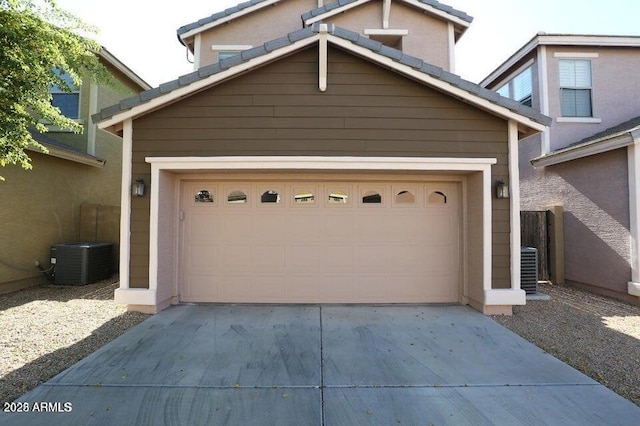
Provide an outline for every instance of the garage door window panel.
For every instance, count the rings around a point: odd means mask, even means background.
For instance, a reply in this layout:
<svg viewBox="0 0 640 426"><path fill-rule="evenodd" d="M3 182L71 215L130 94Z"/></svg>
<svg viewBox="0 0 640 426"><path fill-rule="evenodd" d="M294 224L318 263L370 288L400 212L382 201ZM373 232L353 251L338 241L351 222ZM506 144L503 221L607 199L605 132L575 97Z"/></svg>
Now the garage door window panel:
<svg viewBox="0 0 640 426"><path fill-rule="evenodd" d="M360 205L363 207L374 208L383 206L385 204L386 198L384 193L384 189L380 187L360 187Z"/></svg>
<svg viewBox="0 0 640 426"><path fill-rule="evenodd" d="M214 205L216 200L216 191L210 187L205 188L196 191L193 202L198 206L205 206L209 205L210 206Z"/></svg>
<svg viewBox="0 0 640 426"><path fill-rule="evenodd" d="M394 207L411 208L415 208L418 206L417 201L417 196L418 190L414 187L401 187L393 186L393 192L394 196L393 203Z"/></svg>
<svg viewBox="0 0 640 426"><path fill-rule="evenodd" d="M227 194L227 206L248 206L250 201L249 196L249 188L230 188L226 190Z"/></svg>
<svg viewBox="0 0 640 426"><path fill-rule="evenodd" d="M282 199L284 192L283 187L275 185L271 185L269 186L262 187L257 191L260 195L260 205L266 207L278 206L282 206Z"/></svg>
<svg viewBox="0 0 640 426"><path fill-rule="evenodd" d="M328 186L326 189L326 205L330 207L340 207L351 206L351 195L353 191L350 187L342 186Z"/></svg>
<svg viewBox="0 0 640 426"><path fill-rule="evenodd" d="M429 206L443 206L447 205L448 201L448 197L446 192L442 190L438 190L434 191L429 191L427 200Z"/></svg>
<svg viewBox="0 0 640 426"><path fill-rule="evenodd" d="M292 202L293 206L298 207L315 207L316 203L316 196L318 192L316 187L312 186L306 186L302 187L293 187L293 191Z"/></svg>

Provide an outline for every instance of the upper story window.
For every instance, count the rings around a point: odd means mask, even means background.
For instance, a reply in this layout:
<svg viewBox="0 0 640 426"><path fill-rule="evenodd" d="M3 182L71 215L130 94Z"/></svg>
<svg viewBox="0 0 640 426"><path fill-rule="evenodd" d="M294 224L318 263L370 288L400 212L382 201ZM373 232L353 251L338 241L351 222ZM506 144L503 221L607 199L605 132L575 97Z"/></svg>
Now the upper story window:
<svg viewBox="0 0 640 426"><path fill-rule="evenodd" d="M532 77L532 67L530 66L524 70L504 85L497 90L500 95L506 97L513 99L527 106L532 107L532 90L533 86Z"/></svg>
<svg viewBox="0 0 640 426"><path fill-rule="evenodd" d="M592 117L592 85L591 62L590 60L579 59L581 60L559 60L561 100L561 111L563 117Z"/></svg>
<svg viewBox="0 0 640 426"><path fill-rule="evenodd" d="M71 119L79 119L80 95L79 87L76 87L69 75L58 70L53 71L63 80L67 83L68 87L72 88L71 92L66 91L62 88L56 85L51 86L50 91L52 95L52 105L58 108L61 112L61 114Z"/></svg>

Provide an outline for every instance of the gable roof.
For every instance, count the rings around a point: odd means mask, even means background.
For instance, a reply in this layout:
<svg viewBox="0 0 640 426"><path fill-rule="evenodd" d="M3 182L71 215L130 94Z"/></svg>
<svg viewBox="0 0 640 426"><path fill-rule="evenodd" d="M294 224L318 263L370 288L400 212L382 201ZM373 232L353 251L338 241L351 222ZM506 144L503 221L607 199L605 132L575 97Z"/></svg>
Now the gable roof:
<svg viewBox="0 0 640 426"><path fill-rule="evenodd" d="M249 0L179 28L177 34L179 40L183 45L185 39L199 33L215 27L224 23L259 10L267 6L278 3L284 0ZM423 10L452 21L464 29L472 22L473 18L465 13L450 6L441 3L435 0L400 0L406 3L411 4ZM303 23L308 26L319 20L358 5L366 3L371 0L339 0L310 11L302 15Z"/></svg>
<svg viewBox="0 0 640 426"><path fill-rule="evenodd" d="M453 22L466 29L473 20L473 18L464 12L434 0L400 0L404 3L415 6L422 10ZM309 25L354 7L367 3L372 0L339 0L317 8L305 13L301 16L305 25Z"/></svg>
<svg viewBox="0 0 640 426"><path fill-rule="evenodd" d="M568 34L548 34L540 32L493 71L479 83L483 87L487 87L498 80L512 67L526 57L539 46L581 46L604 47L640 47L640 36L608 35L590 35Z"/></svg>
<svg viewBox="0 0 640 426"><path fill-rule="evenodd" d="M302 49L319 41L319 33L323 27L327 28L327 41L333 45L369 60L373 62L465 102L507 119L512 119L529 129L541 131L552 122L550 118L518 102L501 96L497 93L481 87L447 71L354 32L333 25L315 24L311 27L295 31L285 36L230 57L147 91L126 99L95 114L92 118L103 129L111 128L126 120L141 116L233 77Z"/></svg>
<svg viewBox="0 0 640 426"><path fill-rule="evenodd" d="M636 139L640 139L640 117L636 117L588 137L568 146L532 160L531 163L536 167L553 165L621 148L634 144Z"/></svg>

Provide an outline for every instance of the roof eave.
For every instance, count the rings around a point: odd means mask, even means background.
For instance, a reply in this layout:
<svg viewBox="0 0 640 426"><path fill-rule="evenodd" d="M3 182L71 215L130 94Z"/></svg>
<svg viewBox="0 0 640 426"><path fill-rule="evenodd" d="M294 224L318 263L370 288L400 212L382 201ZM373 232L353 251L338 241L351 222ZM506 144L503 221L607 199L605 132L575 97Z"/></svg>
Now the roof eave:
<svg viewBox="0 0 640 426"><path fill-rule="evenodd" d="M536 168L544 167L559 164L594 155L603 153L633 145L636 141L640 140L640 130L636 128L583 143L558 150L543 156L538 157L531 160L531 164Z"/></svg>
<svg viewBox="0 0 640 426"><path fill-rule="evenodd" d="M37 142L46 148L48 152L44 153L39 149L30 145L25 149L43 154L71 161L98 168L104 167L106 163L106 160L87 154L64 149L44 142Z"/></svg>

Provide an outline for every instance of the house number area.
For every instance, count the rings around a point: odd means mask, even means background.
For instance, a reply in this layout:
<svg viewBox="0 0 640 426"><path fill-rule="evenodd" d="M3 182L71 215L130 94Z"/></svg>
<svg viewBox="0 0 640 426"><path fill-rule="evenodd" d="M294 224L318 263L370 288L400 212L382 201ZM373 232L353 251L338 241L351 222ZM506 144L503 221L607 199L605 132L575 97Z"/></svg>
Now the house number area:
<svg viewBox="0 0 640 426"><path fill-rule="evenodd" d="M73 407L71 402L53 402L35 401L33 402L5 402L3 405L3 412L8 413L45 412L68 413L72 411Z"/></svg>

